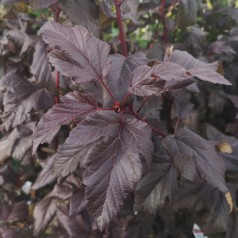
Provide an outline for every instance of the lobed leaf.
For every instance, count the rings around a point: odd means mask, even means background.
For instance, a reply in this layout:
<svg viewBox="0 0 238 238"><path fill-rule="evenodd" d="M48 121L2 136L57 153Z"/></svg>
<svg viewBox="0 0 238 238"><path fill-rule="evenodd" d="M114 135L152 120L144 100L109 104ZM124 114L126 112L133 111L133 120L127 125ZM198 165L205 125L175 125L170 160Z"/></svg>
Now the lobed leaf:
<svg viewBox="0 0 238 238"><path fill-rule="evenodd" d="M97 102L91 96L74 91L69 93L61 98L61 103L55 105L42 117L37 126L33 134L33 152L35 152L39 144L47 142L50 143L58 131L61 125L66 125L73 121L77 122L83 119L87 114L96 110L97 108Z"/></svg>
<svg viewBox="0 0 238 238"><path fill-rule="evenodd" d="M54 155L47 159L47 160L41 171L38 176L37 179L32 187L32 189L36 190L49 184L55 180L56 178L55 174L51 171L53 171L53 167L56 157L55 155Z"/></svg>
<svg viewBox="0 0 238 238"><path fill-rule="evenodd" d="M57 210L58 205L60 200L65 200L69 198L72 194L72 189L70 186L62 184L63 185L58 185L56 184L53 190L40 201L35 207L33 212L34 222L34 235L40 234L39 233L39 232L46 228L55 215Z"/></svg>
<svg viewBox="0 0 238 238"><path fill-rule="evenodd" d="M116 99L116 100L121 101L125 95L128 87L130 86L130 81L129 79L132 73L137 66L145 64L148 60L142 52L141 52L125 57L124 56L119 54L111 55L110 56L112 63L112 65L110 70L104 81ZM104 101L106 105L108 101L111 103L111 98L107 98L109 93L105 93L104 97Z"/></svg>
<svg viewBox="0 0 238 238"><path fill-rule="evenodd" d="M34 110L36 111L49 109L53 104L53 100L51 95L50 95L49 91L39 85L33 84L28 81L21 78L13 72L11 72L4 77L0 82L0 86L4 92L3 105L4 103L4 112L2 116L3 123L4 127L8 130L15 127L20 124L26 121L29 117L31 111Z"/></svg>
<svg viewBox="0 0 238 238"><path fill-rule="evenodd" d="M38 33L43 34L43 40L52 48L49 54L49 60L54 67L58 70L64 75L72 78L75 82L80 83L86 82L94 80L102 80L107 75L109 71L111 66L111 62L108 56L110 49L108 44L96 38L83 27L81 26L67 27L63 27L59 24L55 22L50 21L44 24Z"/></svg>
<svg viewBox="0 0 238 238"><path fill-rule="evenodd" d="M188 79L191 78L188 74L187 76L187 71L181 66L177 64L170 62L164 62L166 63L156 64L152 68L146 65L142 65L137 67L133 72L131 86L128 90L129 92L134 94L138 96L150 96L154 95L159 96L166 91L178 89L186 86L193 83L195 81Z"/></svg>
<svg viewBox="0 0 238 238"><path fill-rule="evenodd" d="M153 145L151 139L151 130L144 122L140 121L129 115L112 111L97 111L89 116L80 123L71 132L68 138L64 144L60 146L57 159L55 165L58 172L67 175L66 171L71 171L76 168L66 168L68 165L67 156L69 160L77 154L78 156L74 159L80 160L81 166L86 169L83 178L83 182L86 186L86 194L87 206L90 212L97 224L101 229L114 217L121 207L129 192L134 190L135 184L141 177L143 168L142 165L141 157L150 163L153 150ZM64 165L61 160L65 161ZM59 162L60 166L57 165Z"/></svg>
<svg viewBox="0 0 238 238"><path fill-rule="evenodd" d="M36 43L35 47L35 51L33 57L33 61L31 67L31 71L32 73L35 77L37 81L37 82L41 83L47 88L52 89L55 85L52 79L51 73L49 67L49 62L47 56L47 45L41 40L40 40Z"/></svg>
<svg viewBox="0 0 238 238"><path fill-rule="evenodd" d="M177 182L177 175L176 170L173 165L171 159L167 153L163 151L157 151L154 155L150 170L141 181L139 181L136 187L135 194L135 198L134 205L135 209L139 210L143 210L152 213L157 213L158 209L164 206L166 199L172 200Z"/></svg>
<svg viewBox="0 0 238 238"><path fill-rule="evenodd" d="M167 56L165 56L165 60L168 62L172 62L182 66L186 69L188 73L195 77L199 78L200 80L207 81L212 83L228 85L232 84L220 74L217 71L219 67L219 62L209 63L205 63L200 61L196 59L191 55L188 52L184 51L174 50L171 55Z"/></svg>
<svg viewBox="0 0 238 238"><path fill-rule="evenodd" d="M201 137L188 129L184 128L181 128L173 135L168 136L161 142L173 159L175 165L178 169L182 176L190 181L195 182L199 178L200 178L208 182L208 184L218 189L223 193L227 193L228 189L226 185L224 177L225 173L225 166L223 161L221 157L217 154L215 150L214 143L206 140Z"/></svg>

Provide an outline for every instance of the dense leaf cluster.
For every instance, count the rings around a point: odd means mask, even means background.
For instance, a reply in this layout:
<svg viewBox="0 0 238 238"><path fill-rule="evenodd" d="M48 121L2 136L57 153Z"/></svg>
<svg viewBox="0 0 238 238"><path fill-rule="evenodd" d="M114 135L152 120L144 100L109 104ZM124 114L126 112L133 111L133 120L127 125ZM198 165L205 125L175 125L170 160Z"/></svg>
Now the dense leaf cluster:
<svg viewBox="0 0 238 238"><path fill-rule="evenodd" d="M235 69L237 65L237 30L234 26L236 10L230 6L220 10L218 3L205 10L206 4L199 0L162 3L155 1L143 2L128 0L121 5L122 19L128 19L128 48L131 52L129 56L124 56L118 52L118 43L111 38L109 44L98 38L100 31L97 24L108 31L108 23L96 21L102 13L109 21L117 16L111 9L115 1L105 0L98 2L92 1L47 1L35 0L29 1L1 1L1 5L10 7L9 13L0 21L4 29L1 40L2 77L0 81L2 136L0 143L0 221L4 225L0 230L0 237L17 237L17 230L21 228L21 235L28 236L37 235L45 238L47 233L51 237L125 237L193 237L192 230L194 222L199 224L204 232L214 237L234 238L238 236L237 195L237 157L238 147L237 118L238 98L235 94L237 89ZM144 27L158 24L156 17L162 20L162 31L156 27L152 40L147 42L150 49L143 52L135 51L131 48L129 34L135 31L133 27L141 21ZM51 7L56 21L61 7L74 23L79 21L80 25L66 25L53 21L41 21L41 17L32 18L28 14L19 14L17 8L27 6L28 2L35 8ZM221 24L225 15L231 23L213 31L209 36L207 32L213 24ZM205 19L216 18L209 24L196 21L202 7L206 13L201 16ZM77 18L74 6L82 6L81 10L85 17ZM60 72L60 89L54 80ZM162 43L174 42L174 46L164 47ZM140 41L135 38L135 47L140 48ZM11 20L11 14L18 14L17 20ZM169 29L169 21L176 24ZM225 75L221 64L222 59ZM231 10L233 15L229 18Z"/></svg>

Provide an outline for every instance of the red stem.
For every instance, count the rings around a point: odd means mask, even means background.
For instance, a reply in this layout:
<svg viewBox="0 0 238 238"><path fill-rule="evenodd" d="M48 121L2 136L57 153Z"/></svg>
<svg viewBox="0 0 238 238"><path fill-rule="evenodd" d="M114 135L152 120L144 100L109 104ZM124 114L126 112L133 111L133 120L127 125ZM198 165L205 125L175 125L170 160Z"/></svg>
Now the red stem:
<svg viewBox="0 0 238 238"><path fill-rule="evenodd" d="M165 0L162 0L161 3L160 7L161 9L161 15L163 27L163 39L164 43L167 43L168 41L168 31L166 23L165 8Z"/></svg>
<svg viewBox="0 0 238 238"><path fill-rule="evenodd" d="M99 81L102 85L104 88L108 93L114 102L114 105L117 101L113 95L112 94L110 90L101 78Z"/></svg>
<svg viewBox="0 0 238 238"><path fill-rule="evenodd" d="M126 58L128 55L125 39L125 35L122 22L121 9L122 8L120 8L123 1L124 0L114 0L114 3L116 10L117 21L119 29L119 37L122 49L122 53Z"/></svg>

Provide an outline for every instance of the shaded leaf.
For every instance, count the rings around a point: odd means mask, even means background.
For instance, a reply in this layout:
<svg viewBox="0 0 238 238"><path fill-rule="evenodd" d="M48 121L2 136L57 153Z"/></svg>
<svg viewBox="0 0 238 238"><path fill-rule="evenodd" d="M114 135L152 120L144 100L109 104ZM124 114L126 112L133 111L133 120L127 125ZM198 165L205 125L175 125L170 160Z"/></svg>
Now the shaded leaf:
<svg viewBox="0 0 238 238"><path fill-rule="evenodd" d="M121 101L125 95L128 87L130 86L130 77L135 68L140 65L144 64L149 60L145 57L144 53L139 52L139 53L134 54L127 57L127 58L120 54L110 55L110 57L112 61L112 65L110 70L106 78L105 77L105 82L112 93L116 99L116 100ZM108 93L104 93L104 100L105 101L107 106L107 101L111 102L111 98L108 98Z"/></svg>
<svg viewBox="0 0 238 238"><path fill-rule="evenodd" d="M199 224L202 228L205 234L210 234L218 232L222 232L225 231L227 227L227 223L229 218L229 206L225 197L224 194L219 193L220 199L217 201L219 201L215 207L213 212L210 212L198 218L199 220Z"/></svg>
<svg viewBox="0 0 238 238"><path fill-rule="evenodd" d="M53 167L56 157L55 155L54 155L49 158L48 158L46 163L44 164L43 168L39 174L36 181L32 187L32 189L36 190L44 186L49 184L55 180L56 178L56 177L53 171Z"/></svg>
<svg viewBox="0 0 238 238"><path fill-rule="evenodd" d="M126 0L128 1L123 1L122 6L121 4L122 18L126 19L130 19L136 24L138 24L137 17L137 10L139 3L139 1L137 0ZM105 15L116 18L116 14L112 10L114 6L114 1L112 0L103 0L102 3L102 9Z"/></svg>
<svg viewBox="0 0 238 238"><path fill-rule="evenodd" d="M233 211L230 215L227 226L227 229L225 238L236 238L238 235L238 213L237 211Z"/></svg>
<svg viewBox="0 0 238 238"><path fill-rule="evenodd" d="M106 76L110 69L111 65L110 58L109 60L108 56L110 49L108 44L96 38L83 27L79 26L69 27L63 27L58 23L50 21L44 24L38 33L43 34L43 40L52 48L49 54L49 60L54 67L58 70L64 75L72 78L75 82L80 83L86 82L94 80L102 80Z"/></svg>
<svg viewBox="0 0 238 238"><path fill-rule="evenodd" d="M64 0L58 0L62 9L74 25L75 24L80 25L86 27L89 31L94 33L94 35L99 37L99 20L98 22L99 14L99 10L98 6L94 0L70 0L72 1Z"/></svg>
<svg viewBox="0 0 238 238"><path fill-rule="evenodd" d="M125 198L127 197L129 191L133 191L136 183L140 178L142 174L142 164L141 157L150 163L153 150L153 145L151 141L151 133L150 129L144 122L140 121L129 115L112 111L99 111L90 115L80 123L71 131L70 135L64 144L60 146L56 163L60 163L62 168L57 167L57 172L63 171L63 175L67 175L64 170L73 170L70 168L65 168L61 161L61 157L67 163L67 155L69 160L77 154L79 154L77 159L85 169L83 178L83 182L86 186L86 194L87 206L90 212L97 224L101 229L114 217L121 207ZM86 156L82 156L86 147L88 147Z"/></svg>
<svg viewBox="0 0 238 238"><path fill-rule="evenodd" d="M22 202L14 203L10 205L5 204L1 204L0 207L0 220L10 222L20 221L24 221L27 218L28 214L28 208L25 202L23 200Z"/></svg>
<svg viewBox="0 0 238 238"><path fill-rule="evenodd" d="M201 0L181 0L179 4L179 6L177 18L177 23L178 27L183 27L181 28L191 25L193 25L196 21L198 11L201 4Z"/></svg>
<svg viewBox="0 0 238 238"><path fill-rule="evenodd" d="M47 227L50 222L53 218L55 214L60 200L65 200L69 198L72 194L72 187L71 187L67 185L55 185L54 189L37 204L33 212L34 222L34 234L36 235L41 231Z"/></svg>
<svg viewBox="0 0 238 238"><path fill-rule="evenodd" d="M225 168L222 158L216 153L214 146L214 142L207 141L198 135L186 128L181 128L173 135L168 136L163 140L162 144L166 149L173 159L175 165L178 169L183 177L191 181L196 181L197 178L200 178L208 182L211 186L219 189L221 192L226 193L228 192L225 182L224 178Z"/></svg>
<svg viewBox="0 0 238 238"><path fill-rule="evenodd" d="M144 210L151 213L156 213L158 209L164 206L167 197L171 201L175 192L175 188L177 183L177 176L176 171L168 154L160 148L160 151L156 152L153 159L150 170L141 181L139 181L136 187L135 194L135 198L134 205L135 209L140 210Z"/></svg>
<svg viewBox="0 0 238 238"><path fill-rule="evenodd" d="M51 95L46 89L22 79L13 72L11 72L4 77L0 82L0 86L7 91L4 94L3 102L4 106L4 112L2 116L3 123L4 127L8 130L15 127L20 124L26 121L29 117L32 110L38 111L41 110L46 110L50 108L53 104L53 100Z"/></svg>
<svg viewBox="0 0 238 238"><path fill-rule="evenodd" d="M220 74L216 72L219 66L219 62L209 63L204 63L196 59L191 55L188 52L184 51L174 50L171 55L167 56L165 56L165 60L171 62L175 63L184 67L191 75L200 79L200 80L207 81L212 83L228 85L232 84Z"/></svg>
<svg viewBox="0 0 238 238"><path fill-rule="evenodd" d="M80 236L80 237L85 238L83 237L88 238L90 234L90 230L91 226L90 222L88 222L89 219L88 214L85 218L85 214L78 215L74 217L70 217L68 208L64 205L61 205L57 211L57 218L60 223L64 228L67 232L70 238L76 238Z"/></svg>
<svg viewBox="0 0 238 238"><path fill-rule="evenodd" d="M46 142L50 143L58 131L61 125L66 125L72 122L78 122L84 118L88 114L96 110L97 106L97 102L91 96L74 91L69 93L61 98L61 103L54 105L41 119L37 125L35 130L33 134L33 152L35 152L39 144Z"/></svg>
<svg viewBox="0 0 238 238"><path fill-rule="evenodd" d="M211 140L216 141L218 145L225 142L226 143L228 143L231 148L232 153L222 153L222 150L220 154L221 155L225 162L226 168L229 173L227 173L227 176L229 176L231 172L237 173L238 169L238 156L237 158L238 152L238 141L235 137L229 136L226 135L219 131L214 127L208 124L206 124L206 134L208 139Z"/></svg>
<svg viewBox="0 0 238 238"><path fill-rule="evenodd" d="M85 191L84 187L82 187L72 195L70 201L70 207L69 214L70 216L74 216L81 213L86 206L85 195Z"/></svg>
<svg viewBox="0 0 238 238"><path fill-rule="evenodd" d="M31 135L32 133L31 129L28 127L23 125L19 125L8 135L0 140L0 163L2 163L7 159L12 156L17 159L20 160L24 157L25 152L31 149L32 143ZM21 144L22 140L27 144Z"/></svg>
<svg viewBox="0 0 238 238"><path fill-rule="evenodd" d="M187 75L187 73L185 69L179 65L171 62L162 63L154 66L152 68L146 65L142 65L137 67L133 72L131 86L128 91L138 96L148 96L155 95L160 96L164 92L181 88L187 86L195 81L190 80L191 77Z"/></svg>
<svg viewBox="0 0 238 238"><path fill-rule="evenodd" d="M51 73L49 67L49 63L47 55L47 45L41 40L39 40L35 46L35 51L33 57L33 61L31 67L31 71L32 73L35 77L38 82L43 84L46 87L50 89L52 89L55 85L52 79Z"/></svg>

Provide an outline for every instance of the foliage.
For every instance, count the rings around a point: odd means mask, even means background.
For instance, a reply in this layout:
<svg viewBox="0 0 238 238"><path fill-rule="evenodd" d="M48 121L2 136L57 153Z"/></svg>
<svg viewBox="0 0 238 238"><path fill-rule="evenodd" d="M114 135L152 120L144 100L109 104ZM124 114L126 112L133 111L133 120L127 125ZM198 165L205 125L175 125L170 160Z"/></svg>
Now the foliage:
<svg viewBox="0 0 238 238"><path fill-rule="evenodd" d="M1 0L1 40L0 71L2 75L0 82L1 98L0 185L0 237L20 237L33 237L117 237L194 237L192 232L194 223L198 224L209 237L221 237L232 238L238 236L237 197L238 143L237 116L238 100L237 93L237 41L238 29L234 27L238 20L238 12L233 1L203 1L199 0L163 1L146 1L126 0L122 3L110 0L90 1L77 0L71 1L56 0L50 1L35 0L29 1ZM118 26L118 37L114 32Z"/></svg>

